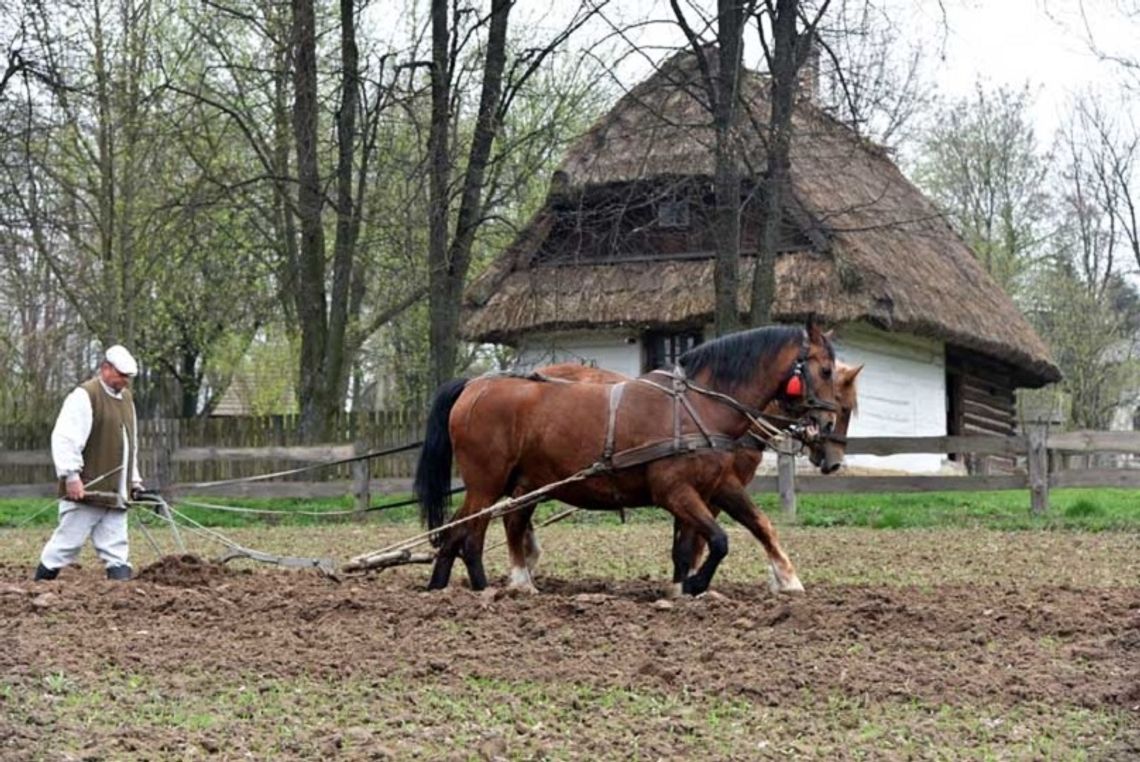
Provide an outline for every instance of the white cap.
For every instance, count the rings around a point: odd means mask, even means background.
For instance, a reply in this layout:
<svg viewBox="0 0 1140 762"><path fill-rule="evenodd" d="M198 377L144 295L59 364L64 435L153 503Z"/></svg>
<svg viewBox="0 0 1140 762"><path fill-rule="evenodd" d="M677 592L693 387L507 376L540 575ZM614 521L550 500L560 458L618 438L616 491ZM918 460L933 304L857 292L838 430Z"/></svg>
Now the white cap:
<svg viewBox="0 0 1140 762"><path fill-rule="evenodd" d="M105 355L105 360L118 370L122 374L128 376L135 376L138 372L138 366L136 360L124 346L120 345L114 345L107 349Z"/></svg>

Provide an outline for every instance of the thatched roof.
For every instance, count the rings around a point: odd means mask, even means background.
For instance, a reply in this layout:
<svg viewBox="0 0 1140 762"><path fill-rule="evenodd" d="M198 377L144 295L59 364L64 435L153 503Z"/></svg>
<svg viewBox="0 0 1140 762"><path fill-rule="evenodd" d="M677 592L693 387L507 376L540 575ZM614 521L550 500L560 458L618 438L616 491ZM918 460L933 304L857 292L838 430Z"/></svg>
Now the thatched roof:
<svg viewBox="0 0 1140 762"><path fill-rule="evenodd" d="M773 315L778 320L797 320L811 311L832 324L865 320L886 329L928 336L983 353L1010 365L1022 385L1038 386L1061 378L1045 344L928 200L899 171L881 148L874 146L806 101L795 108L792 150L792 201L788 212L803 217L814 239L827 241L816 250L781 254L777 264L778 293ZM713 133L699 95L694 55L681 53L627 95L570 148L556 176L557 192L466 293L464 335L476 340L512 343L526 332L586 327L704 325L713 315L712 259L550 266L534 260L558 217L553 201L593 188L669 176L711 177L713 173ZM764 148L754 124L767 119L765 81L749 72L742 87L752 112L738 132L749 176L763 172ZM742 259L741 309L746 310L752 259Z"/></svg>

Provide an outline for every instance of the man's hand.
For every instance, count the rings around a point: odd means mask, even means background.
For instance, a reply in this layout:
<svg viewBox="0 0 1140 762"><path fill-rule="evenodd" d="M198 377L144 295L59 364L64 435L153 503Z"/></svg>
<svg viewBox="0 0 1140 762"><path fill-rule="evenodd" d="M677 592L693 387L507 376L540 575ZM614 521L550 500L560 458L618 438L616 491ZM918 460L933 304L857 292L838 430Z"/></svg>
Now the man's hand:
<svg viewBox="0 0 1140 762"><path fill-rule="evenodd" d="M139 502L152 504L152 510L156 515L163 516L163 503L160 492L146 489L140 482L132 486L130 496L132 502Z"/></svg>
<svg viewBox="0 0 1140 762"><path fill-rule="evenodd" d="M79 502L85 498L86 492L81 478L79 474L70 474L66 480L66 494L68 499L72 501Z"/></svg>

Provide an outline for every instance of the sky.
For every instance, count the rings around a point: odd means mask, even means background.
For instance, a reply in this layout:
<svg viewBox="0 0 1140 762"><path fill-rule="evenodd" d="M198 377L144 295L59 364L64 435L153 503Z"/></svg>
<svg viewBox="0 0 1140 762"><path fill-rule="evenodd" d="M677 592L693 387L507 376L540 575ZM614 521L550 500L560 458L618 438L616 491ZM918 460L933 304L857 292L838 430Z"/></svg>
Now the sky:
<svg viewBox="0 0 1140 762"><path fill-rule="evenodd" d="M1018 88L1027 84L1036 98L1033 111L1039 137L1047 140L1064 119L1075 93L1092 88L1124 108L1118 101L1124 76L1118 64L1103 60L1092 48L1093 44L1107 52L1140 57L1140 17L1128 19L1114 0L1087 0L1083 2L1052 0L943 0L942 5L933 0L911 3L898 1L900 18L910 17L917 37L927 42L929 76L947 96L966 96L973 92L976 82Z"/></svg>
<svg viewBox="0 0 1140 762"><path fill-rule="evenodd" d="M1034 97L1033 116L1040 142L1048 144L1065 117L1075 94L1093 87L1112 102L1119 101L1124 76L1118 65L1102 60L1092 48L1092 43L1109 52L1140 58L1140 0L873 0L898 27L900 42L922 44L926 77L943 96L952 99L971 95L979 81L988 87L1002 85L1016 89L1027 85ZM658 57L685 44L666 0L610 0L605 13L616 24L654 16L662 22L637 28L628 34L641 45L658 46ZM576 4L537 0L520 4L522 23L556 23L561 11ZM650 73L649 63L632 58L623 62L621 80L629 87ZM760 60L759 45L750 54L746 37L746 59ZM689 2L715 8L712 0L682 0L682 6ZM1135 7L1134 18L1129 18L1121 8ZM1132 108L1138 122L1140 115L1135 107L1125 104L1122 109ZM860 8L860 0L849 0L849 5ZM844 0L832 0L833 10Z"/></svg>

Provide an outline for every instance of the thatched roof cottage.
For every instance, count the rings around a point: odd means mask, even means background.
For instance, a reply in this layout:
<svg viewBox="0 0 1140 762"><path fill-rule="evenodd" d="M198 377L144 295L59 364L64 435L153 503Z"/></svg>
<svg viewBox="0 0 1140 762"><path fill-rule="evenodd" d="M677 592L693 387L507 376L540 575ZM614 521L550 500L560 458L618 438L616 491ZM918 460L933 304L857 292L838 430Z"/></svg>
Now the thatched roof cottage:
<svg viewBox="0 0 1140 762"><path fill-rule="evenodd" d="M776 320L798 321L811 311L836 327L840 359L867 364L860 380L860 413L851 434L915 436L954 433L1010 433L1014 425L1014 389L1056 382L1061 376L1044 343L923 194L901 174L883 149L866 141L805 98L795 109L791 176L792 196L785 208L777 270ZM713 239L708 221L713 201L713 133L701 97L695 55L682 52L625 96L571 147L555 176L548 198L506 251L467 289L464 307L464 333L470 340L516 345L524 365L576 358L634 375L672 362L675 355L709 335L713 310ZM765 80L749 71L741 85L748 108L735 135L743 148L745 177L758 178L764 169L764 147L756 124L767 119ZM740 307L747 310L753 257L760 228L757 184L746 179L742 207ZM937 470L940 456L897 456L885 465L915 470Z"/></svg>

